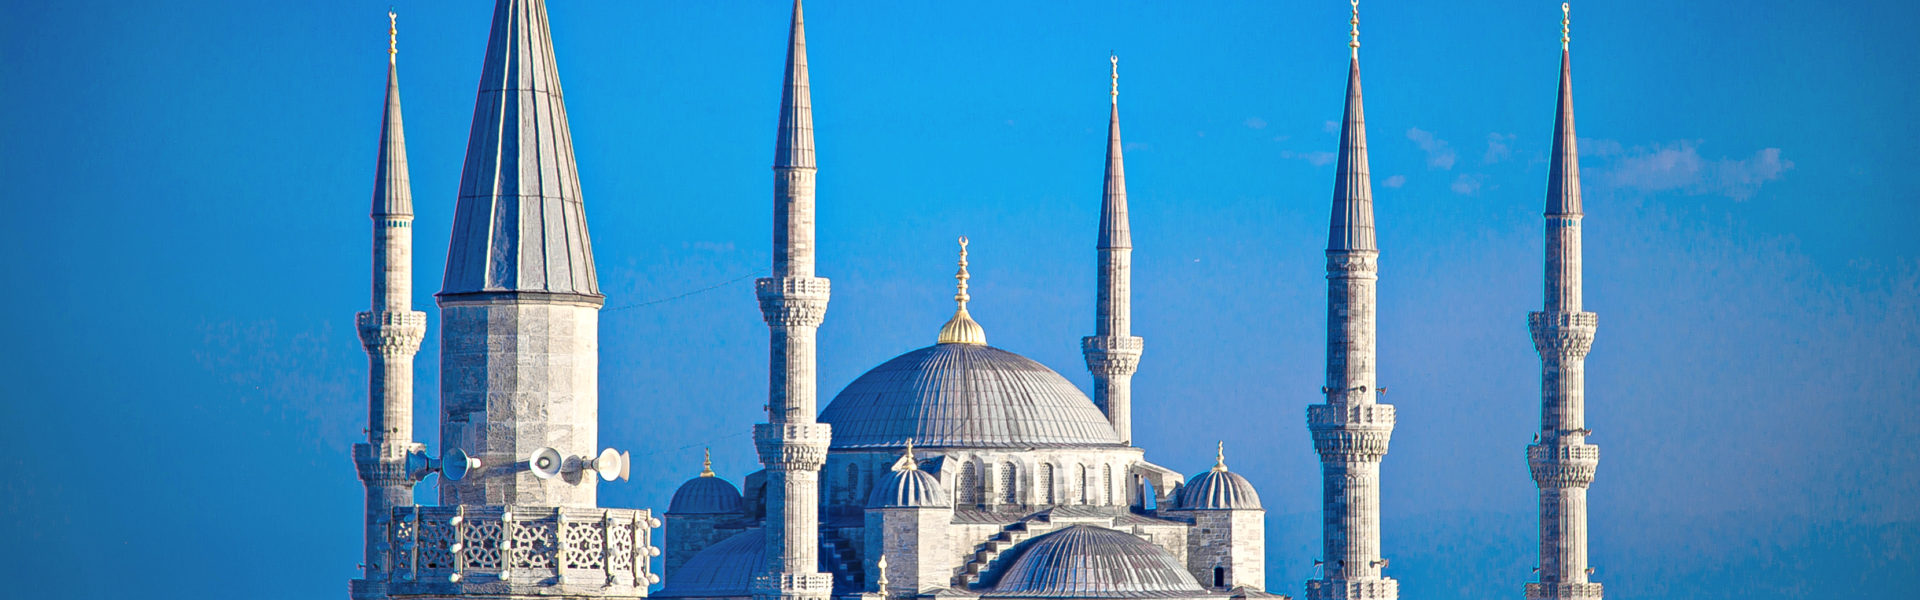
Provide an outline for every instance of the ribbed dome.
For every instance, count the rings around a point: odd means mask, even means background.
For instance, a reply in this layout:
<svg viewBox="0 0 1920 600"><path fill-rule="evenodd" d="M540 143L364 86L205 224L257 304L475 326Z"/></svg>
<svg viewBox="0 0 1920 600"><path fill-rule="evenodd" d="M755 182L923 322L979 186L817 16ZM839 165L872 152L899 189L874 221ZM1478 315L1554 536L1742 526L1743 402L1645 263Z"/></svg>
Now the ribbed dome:
<svg viewBox="0 0 1920 600"><path fill-rule="evenodd" d="M1145 540L1125 532L1088 525L1076 525L1032 539L986 596L1066 598L1157 598L1207 595L1205 591L1177 559L1165 550Z"/></svg>
<svg viewBox="0 0 1920 600"><path fill-rule="evenodd" d="M823 411L819 421L833 425L832 449L899 448L909 440L923 447L997 448L1121 446L1112 425L1083 393L1058 373L1030 359L983 344L948 343L931 346L903 354L867 372L847 386Z"/></svg>
<svg viewBox="0 0 1920 600"><path fill-rule="evenodd" d="M659 591L653 592L652 597L721 597L750 595L749 587L755 574L765 571L766 562L764 529L752 528L721 541L697 553L678 569Z"/></svg>
<svg viewBox="0 0 1920 600"><path fill-rule="evenodd" d="M1250 509L1261 509L1260 500L1252 484L1243 476L1221 469L1202 472L1190 479L1180 491L1178 505L1180 509L1197 510Z"/></svg>
<svg viewBox="0 0 1920 600"><path fill-rule="evenodd" d="M942 508L953 506L937 477L916 468L892 471L877 483L867 503L868 508Z"/></svg>
<svg viewBox="0 0 1920 600"><path fill-rule="evenodd" d="M705 514L738 513L743 512L742 495L734 485L719 477L711 476L699 476L686 482L673 494L667 514Z"/></svg>

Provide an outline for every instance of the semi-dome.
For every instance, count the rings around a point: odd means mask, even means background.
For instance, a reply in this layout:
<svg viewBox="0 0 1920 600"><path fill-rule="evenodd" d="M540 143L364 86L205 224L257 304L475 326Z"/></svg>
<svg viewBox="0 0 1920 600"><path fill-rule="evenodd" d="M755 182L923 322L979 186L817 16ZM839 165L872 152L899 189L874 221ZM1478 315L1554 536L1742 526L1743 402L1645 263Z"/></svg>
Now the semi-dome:
<svg viewBox="0 0 1920 600"><path fill-rule="evenodd" d="M1032 539L986 596L995 597L1079 598L1158 598L1203 596L1207 593L1177 559L1164 549L1129 533L1090 525L1075 525Z"/></svg>
<svg viewBox="0 0 1920 600"><path fill-rule="evenodd" d="M905 353L863 374L839 393L820 415L820 421L833 426L832 449L898 448L910 440L925 447L1004 448L1122 446L1111 424L1087 396L1060 374L1028 358L981 343L942 343Z"/></svg>
<svg viewBox="0 0 1920 600"><path fill-rule="evenodd" d="M742 494L733 484L715 475L711 468L710 454L705 460L701 474L680 486L671 499L667 514L719 514L744 512Z"/></svg>
<svg viewBox="0 0 1920 600"><path fill-rule="evenodd" d="M866 506L870 508L945 508L953 506L941 483L935 476L919 469L910 444L906 452L895 464L891 471L875 485Z"/></svg>
<svg viewBox="0 0 1920 600"><path fill-rule="evenodd" d="M754 576L766 570L766 544L763 528L751 528L712 545L696 554L676 570L662 588L650 595L659 598L682 597L710 598L751 595L749 588Z"/></svg>
<svg viewBox="0 0 1920 600"><path fill-rule="evenodd" d="M1178 491L1177 508L1187 510L1221 510L1262 509L1259 498L1252 484L1241 475L1230 472L1224 463L1224 444L1222 443L1216 457L1216 463L1210 470L1194 476Z"/></svg>

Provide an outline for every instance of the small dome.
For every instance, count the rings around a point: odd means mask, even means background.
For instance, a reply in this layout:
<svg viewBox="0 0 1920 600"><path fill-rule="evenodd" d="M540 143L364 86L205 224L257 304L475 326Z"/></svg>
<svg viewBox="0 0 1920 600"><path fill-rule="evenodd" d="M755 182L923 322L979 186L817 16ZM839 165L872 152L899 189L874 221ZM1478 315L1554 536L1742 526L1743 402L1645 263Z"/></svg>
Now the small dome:
<svg viewBox="0 0 1920 600"><path fill-rule="evenodd" d="M867 503L867 508L946 508L952 505L941 484L935 476L919 469L910 444L905 455L898 460L890 473L876 485Z"/></svg>
<svg viewBox="0 0 1920 600"><path fill-rule="evenodd" d="M1104 598L1167 598L1207 596L1206 592L1178 560L1164 549L1129 533L1090 525L1076 525L1031 539L1014 563L1006 570L992 590L983 595L993 597Z"/></svg>
<svg viewBox="0 0 1920 600"><path fill-rule="evenodd" d="M1252 484L1244 477L1220 467L1192 477L1180 490L1178 508L1186 510L1212 510L1261 509L1260 500Z"/></svg>
<svg viewBox="0 0 1920 600"><path fill-rule="evenodd" d="M744 512L742 495L734 485L719 477L704 474L688 481L678 488L673 496L666 514L723 514Z"/></svg>

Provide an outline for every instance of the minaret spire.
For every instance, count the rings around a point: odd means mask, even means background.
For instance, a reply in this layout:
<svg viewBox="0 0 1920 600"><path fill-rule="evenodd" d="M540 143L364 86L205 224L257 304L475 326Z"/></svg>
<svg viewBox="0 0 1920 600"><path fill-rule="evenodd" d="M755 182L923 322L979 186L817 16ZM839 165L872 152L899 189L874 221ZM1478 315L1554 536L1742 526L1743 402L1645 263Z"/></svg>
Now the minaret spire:
<svg viewBox="0 0 1920 600"><path fill-rule="evenodd" d="M1358 58L1358 0L1353 0L1350 67L1326 254L1328 289L1328 352L1323 404L1308 406L1308 422L1323 468L1324 577L1306 582L1307 600L1392 600L1397 598L1397 582L1381 573L1386 565L1379 546L1379 465L1387 451L1395 419L1394 407L1378 402L1375 377L1377 250L1375 242Z"/></svg>
<svg viewBox="0 0 1920 600"><path fill-rule="evenodd" d="M405 466L408 453L413 452L413 360L425 333L425 314L412 309L412 206L397 73L397 14L389 11L389 63L384 110L370 211L373 239L373 271L370 309L356 315L356 326L369 360L369 412L366 442L353 445L356 468L366 488L364 579L353 584L361 597L378 597L385 594L382 584L392 566L385 543L387 524L393 508L411 506L414 481Z"/></svg>
<svg viewBox="0 0 1920 600"><path fill-rule="evenodd" d="M815 167L809 83L802 4L794 0L774 157L773 263L771 276L756 281L756 293L770 333L769 422L754 426L755 445L767 474L766 570L750 585L754 600L825 600L832 590L832 576L818 569L819 477L831 436L830 426L816 421L816 330L823 321L830 294L829 280L815 276Z"/></svg>
<svg viewBox="0 0 1920 600"><path fill-rule="evenodd" d="M1122 443L1131 444L1131 378L1136 371L1143 348L1142 338L1131 335L1131 243L1121 137L1117 101L1118 89L1117 56L1109 56L1112 70L1110 92L1111 101L1103 197L1097 242L1097 298L1095 334L1082 339L1083 354L1094 379L1094 402L1107 416Z"/></svg>
<svg viewBox="0 0 1920 600"><path fill-rule="evenodd" d="M1572 102L1569 39L1570 5L1563 3L1562 36L1563 47L1553 144L1546 198L1546 244L1543 310L1529 314L1529 328L1542 362L1542 397L1541 428L1537 442L1528 447L1529 467L1539 489L1539 582L1526 584L1528 599L1597 600L1602 597L1602 584L1590 582L1587 555L1587 490L1597 470L1598 447L1585 441L1589 432L1584 423L1584 361L1597 330L1597 315L1582 309L1581 201Z"/></svg>

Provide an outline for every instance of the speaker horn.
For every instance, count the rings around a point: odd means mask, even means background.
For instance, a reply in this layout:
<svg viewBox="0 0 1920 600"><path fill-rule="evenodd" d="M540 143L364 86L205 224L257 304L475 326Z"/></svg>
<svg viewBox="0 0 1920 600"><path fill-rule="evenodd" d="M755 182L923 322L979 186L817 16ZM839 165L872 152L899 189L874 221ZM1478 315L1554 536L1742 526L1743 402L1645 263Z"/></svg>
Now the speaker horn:
<svg viewBox="0 0 1920 600"><path fill-rule="evenodd" d="M565 461L560 453L552 447L544 447L535 451L528 459L529 468L534 476L540 479L550 479L560 474Z"/></svg>
<svg viewBox="0 0 1920 600"><path fill-rule="evenodd" d="M597 457L587 463L587 467L597 472L603 481L628 480L631 464L629 452L619 452L611 448L606 448Z"/></svg>
<svg viewBox="0 0 1920 600"><path fill-rule="evenodd" d="M484 466L481 460L470 456L461 448L453 448L445 451L440 459L439 470L444 479L450 481L461 481L471 472Z"/></svg>

